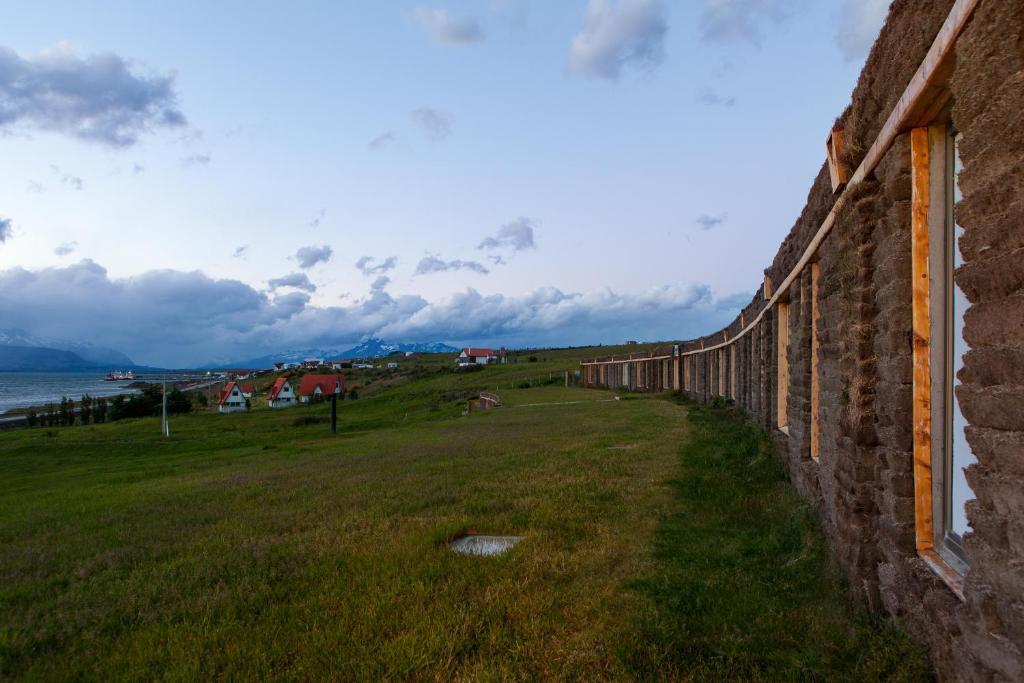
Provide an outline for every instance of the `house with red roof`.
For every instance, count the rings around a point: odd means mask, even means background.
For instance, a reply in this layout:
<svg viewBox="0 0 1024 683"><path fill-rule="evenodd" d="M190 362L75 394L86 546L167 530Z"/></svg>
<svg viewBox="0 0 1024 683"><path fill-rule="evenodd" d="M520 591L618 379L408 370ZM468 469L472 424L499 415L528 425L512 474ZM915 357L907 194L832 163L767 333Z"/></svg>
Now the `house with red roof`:
<svg viewBox="0 0 1024 683"><path fill-rule="evenodd" d="M237 382L233 381L229 381L222 390L220 396L218 404L218 410L220 413L243 412L248 410L247 400L242 394L241 388Z"/></svg>
<svg viewBox="0 0 1024 683"><path fill-rule="evenodd" d="M304 403L328 397L333 394L342 395L344 391L344 376L339 374L308 374L302 377L299 389L299 400Z"/></svg>
<svg viewBox="0 0 1024 683"><path fill-rule="evenodd" d="M270 390L268 397L268 406L271 408L280 408L293 406L297 404L297 398L291 385L288 378L281 377L276 379Z"/></svg>
<svg viewBox="0 0 1024 683"><path fill-rule="evenodd" d="M240 383L239 386L243 397L251 399L255 392L255 386L251 383Z"/></svg>
<svg viewBox="0 0 1024 683"><path fill-rule="evenodd" d="M456 361L457 365L463 366L468 365L484 365L492 363L505 363L507 359L507 353L503 346L498 352L490 348L476 347L466 347L461 350Z"/></svg>

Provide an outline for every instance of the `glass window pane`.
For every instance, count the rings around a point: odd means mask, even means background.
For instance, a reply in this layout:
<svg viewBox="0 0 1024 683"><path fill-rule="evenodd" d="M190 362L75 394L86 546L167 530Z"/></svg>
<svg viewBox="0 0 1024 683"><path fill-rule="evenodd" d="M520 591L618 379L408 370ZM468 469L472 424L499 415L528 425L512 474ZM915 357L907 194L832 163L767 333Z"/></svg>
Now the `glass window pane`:
<svg viewBox="0 0 1024 683"><path fill-rule="evenodd" d="M953 341L952 346L952 375L951 380L953 387L952 414L951 491L951 530L961 537L969 529L964 504L974 497L965 477L964 468L977 461L966 439L965 431L967 423L960 408L955 389L960 383L957 376L963 366L963 356L970 350L963 336L964 324L964 312L969 304L963 290L953 284L951 311ZM959 247L959 240L963 233L963 228L956 224L951 214L953 263L954 270L963 263ZM954 142L952 184L954 205L961 197L957 176L961 166L958 147Z"/></svg>

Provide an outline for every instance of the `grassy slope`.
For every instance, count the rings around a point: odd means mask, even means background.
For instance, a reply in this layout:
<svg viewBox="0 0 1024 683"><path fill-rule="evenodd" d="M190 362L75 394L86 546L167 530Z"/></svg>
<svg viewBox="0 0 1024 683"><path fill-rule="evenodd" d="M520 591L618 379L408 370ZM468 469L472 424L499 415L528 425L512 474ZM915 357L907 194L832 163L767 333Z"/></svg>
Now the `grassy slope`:
<svg viewBox="0 0 1024 683"><path fill-rule="evenodd" d="M116 678L207 678L213 675L372 679L390 675L441 678L618 678L686 671L706 660L679 646L692 604L677 598L690 563L701 564L709 536L678 539L689 465L680 475L679 444L687 442L686 408L661 400L608 401L608 392L550 387L499 391L508 407L462 419L460 402L443 397L447 391L509 384L571 366L572 352L537 353L548 362L514 365L466 375L434 374L414 381L390 380L391 387L356 402L342 402L340 434L330 435L324 423L295 426L296 417L326 415L325 406L231 415L199 414L173 420L171 440L160 439L156 419L106 425L0 434L0 676ZM444 549L444 541L463 529L524 534L527 539L506 557L482 559L459 557ZM835 582L825 579L805 589L837 614L821 629L862 639L890 638L843 608ZM824 567L823 551L805 512L794 512L799 537L818 544L803 569L810 575ZM781 564L804 552L801 543L758 549L757 564ZM786 641L764 641L761 652L791 664L776 671L797 672L809 659L789 656ZM726 610L717 625L699 626L707 643L747 627ZM756 537L732 519L722 531L739 557ZM748 563L739 562L733 573L752 572L748 584L758 595L778 588ZM814 671L842 671L853 655L812 662ZM527 408L523 404L569 400L589 402ZM784 509L803 510L795 499L782 497Z"/></svg>

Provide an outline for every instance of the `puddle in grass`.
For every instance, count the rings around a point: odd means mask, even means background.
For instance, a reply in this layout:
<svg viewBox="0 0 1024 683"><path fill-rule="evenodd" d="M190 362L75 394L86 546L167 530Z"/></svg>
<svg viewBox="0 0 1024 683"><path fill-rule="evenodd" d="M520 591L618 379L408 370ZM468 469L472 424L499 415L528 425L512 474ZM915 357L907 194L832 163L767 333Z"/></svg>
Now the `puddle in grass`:
<svg viewBox="0 0 1024 683"><path fill-rule="evenodd" d="M457 553L472 556L497 556L506 552L522 540L523 536L504 536L469 534L458 537L450 543L450 548Z"/></svg>

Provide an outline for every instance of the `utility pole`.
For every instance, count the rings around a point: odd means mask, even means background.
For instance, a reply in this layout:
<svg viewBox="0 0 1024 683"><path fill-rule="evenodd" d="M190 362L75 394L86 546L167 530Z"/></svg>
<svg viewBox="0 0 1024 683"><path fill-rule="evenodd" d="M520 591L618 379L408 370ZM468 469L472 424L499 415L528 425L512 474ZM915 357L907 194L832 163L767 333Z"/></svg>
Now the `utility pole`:
<svg viewBox="0 0 1024 683"><path fill-rule="evenodd" d="M337 393L331 393L331 411L330 415L331 431L332 433L336 433L337 414L337 400L338 396Z"/></svg>
<svg viewBox="0 0 1024 683"><path fill-rule="evenodd" d="M167 403L166 380L166 372L163 377L162 414L162 434L165 436L169 436L169 428L167 418Z"/></svg>

